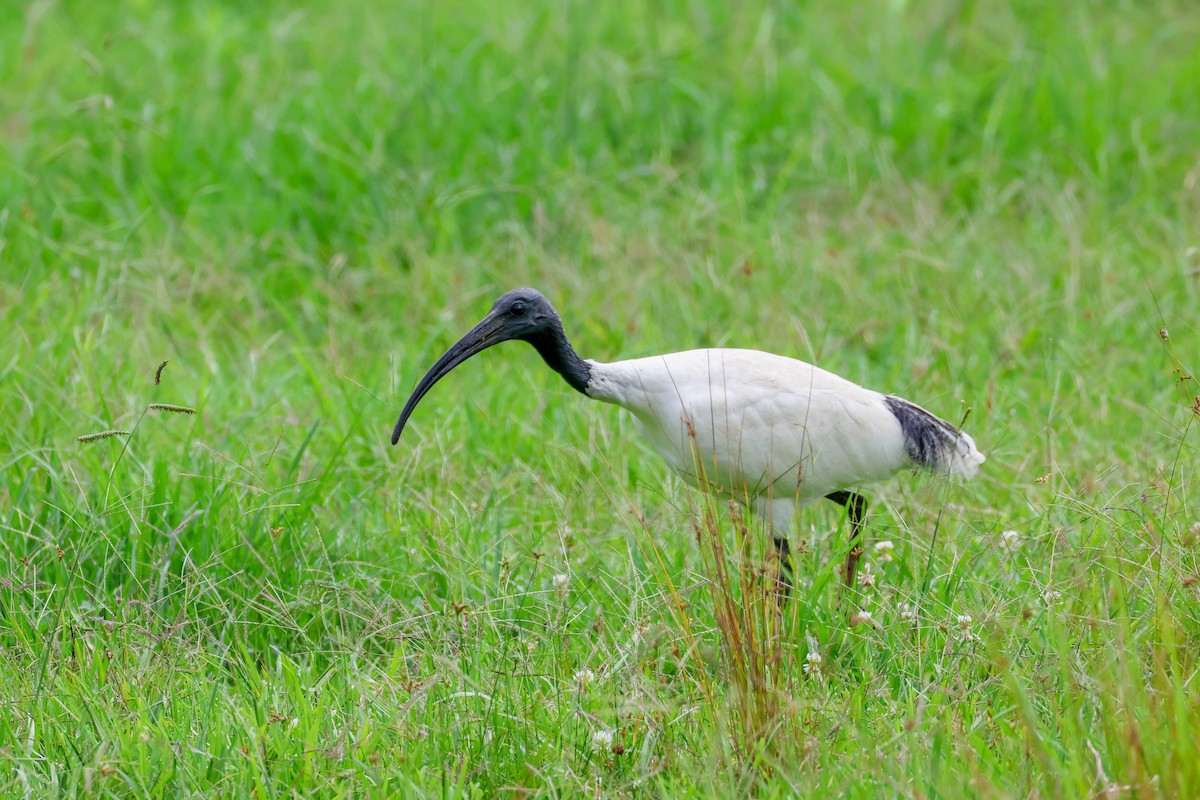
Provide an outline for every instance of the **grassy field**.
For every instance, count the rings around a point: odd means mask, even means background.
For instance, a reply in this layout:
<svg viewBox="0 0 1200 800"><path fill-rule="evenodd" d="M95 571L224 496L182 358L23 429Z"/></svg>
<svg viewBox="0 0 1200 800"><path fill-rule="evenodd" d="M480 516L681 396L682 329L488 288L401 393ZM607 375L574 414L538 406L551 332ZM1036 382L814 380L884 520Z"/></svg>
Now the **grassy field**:
<svg viewBox="0 0 1200 800"><path fill-rule="evenodd" d="M559 2L34 2L5 3L0 41L0 797L576 797L611 796L1195 797L1200 793L1200 388L1200 189L1200 13L1192 2L969 3ZM528 284L548 294L582 355L606 361L702 346L749 346L802 358L965 423L989 459L978 479L962 487L907 475L872 493L871 538L895 544L865 557L877 581L838 598L846 521L831 503L804 512L797 596L777 622L760 573L769 537L721 500L687 490L644 446L624 413L580 398L520 343L491 350L437 386L396 449L387 436L414 381L504 290ZM77 441L112 428L130 435Z"/></svg>

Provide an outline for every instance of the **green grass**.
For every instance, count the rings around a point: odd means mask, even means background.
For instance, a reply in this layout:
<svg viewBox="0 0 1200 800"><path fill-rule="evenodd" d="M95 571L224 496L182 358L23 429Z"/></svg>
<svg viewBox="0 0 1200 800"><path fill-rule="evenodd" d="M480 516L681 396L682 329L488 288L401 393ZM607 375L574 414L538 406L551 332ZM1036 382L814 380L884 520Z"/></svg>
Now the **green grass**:
<svg viewBox="0 0 1200 800"><path fill-rule="evenodd" d="M678 796L1185 797L1200 794L1200 496L1197 492L1198 295L1200 15L1190 2L970 3L527 3L37 2L7 4L0 25L0 796ZM892 562L867 551L877 582L839 600L836 572L847 532L832 503L804 512L797 593L777 631L756 575L767 539L754 523L685 488L644 448L627 416L578 397L521 344L492 350L437 386L396 449L386 442L400 406L423 370L505 290L522 284L548 293L583 356L609 360L701 346L750 346L811 360L865 385L902 394L966 425L989 458L981 477L962 487L906 476L872 493L871 538L895 542ZM149 402L192 406L195 416L146 409ZM109 429L132 432L86 444L76 437ZM820 654L820 676L803 673L810 652ZM878 624L849 624L864 609Z"/></svg>

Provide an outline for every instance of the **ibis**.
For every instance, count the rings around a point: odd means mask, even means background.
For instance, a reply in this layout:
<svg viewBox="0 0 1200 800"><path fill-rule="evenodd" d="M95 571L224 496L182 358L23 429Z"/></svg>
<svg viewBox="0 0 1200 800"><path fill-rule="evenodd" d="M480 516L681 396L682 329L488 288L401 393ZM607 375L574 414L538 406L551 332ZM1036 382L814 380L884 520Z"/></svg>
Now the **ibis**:
<svg viewBox="0 0 1200 800"><path fill-rule="evenodd" d="M801 507L823 498L844 506L851 525L845 577L853 585L867 509L861 486L889 478L903 470L924 470L957 479L971 478L985 459L970 436L911 401L865 388L842 377L796 359L748 349L699 349L607 363L582 358L569 343L559 314L540 292L525 287L502 294L485 317L442 355L417 384L399 416L390 440L395 446L416 406L435 384L462 363L486 349L509 340L527 341L571 387L588 397L625 408L638 420L650 444L688 484L719 492L749 505L769 525L780 560L779 582L788 589L793 579L788 536Z"/></svg>

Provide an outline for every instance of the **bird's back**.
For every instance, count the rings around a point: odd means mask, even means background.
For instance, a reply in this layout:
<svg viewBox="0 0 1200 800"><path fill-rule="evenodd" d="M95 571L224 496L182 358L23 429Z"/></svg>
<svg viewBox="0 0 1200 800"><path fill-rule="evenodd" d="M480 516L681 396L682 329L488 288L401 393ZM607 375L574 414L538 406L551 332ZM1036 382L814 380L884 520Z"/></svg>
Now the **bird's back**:
<svg viewBox="0 0 1200 800"><path fill-rule="evenodd" d="M591 362L592 378L587 394L629 409L645 428L653 446L687 481L712 486L735 497L772 495L807 502L839 489L886 478L905 467L923 466L966 475L983 459L969 439L918 406L865 388L805 362L754 350L707 348L606 364Z"/></svg>

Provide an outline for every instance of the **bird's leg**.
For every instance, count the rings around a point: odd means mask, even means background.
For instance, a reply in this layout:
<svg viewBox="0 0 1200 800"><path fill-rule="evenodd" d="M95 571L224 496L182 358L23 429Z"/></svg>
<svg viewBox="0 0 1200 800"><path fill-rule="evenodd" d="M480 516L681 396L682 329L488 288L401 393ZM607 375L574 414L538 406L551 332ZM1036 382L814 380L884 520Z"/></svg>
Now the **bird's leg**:
<svg viewBox="0 0 1200 800"><path fill-rule="evenodd" d="M858 560L864 551L862 540L862 530L865 524L867 504L865 499L862 495L852 492L841 490L825 496L830 500L844 506L847 510L851 525L850 547L847 558L846 567L846 576L847 586L853 586L855 581Z"/></svg>
<svg viewBox="0 0 1200 800"><path fill-rule="evenodd" d="M786 536L779 533L774 533L774 543L777 550L779 564L776 582L777 593L784 603L789 599L793 584L793 568L789 541Z"/></svg>
<svg viewBox="0 0 1200 800"><path fill-rule="evenodd" d="M794 569L790 544L788 536L790 524L796 512L795 501L790 498L776 499L765 497L756 497L751 500L752 509L771 531L778 560L775 582L775 594L777 602L781 608L790 598L794 581Z"/></svg>
<svg viewBox="0 0 1200 800"><path fill-rule="evenodd" d="M866 500L860 495L852 492L847 508L851 523L851 544L847 559L847 581L850 586L854 586L858 560L864 551L865 539L863 535L863 530L866 519Z"/></svg>

